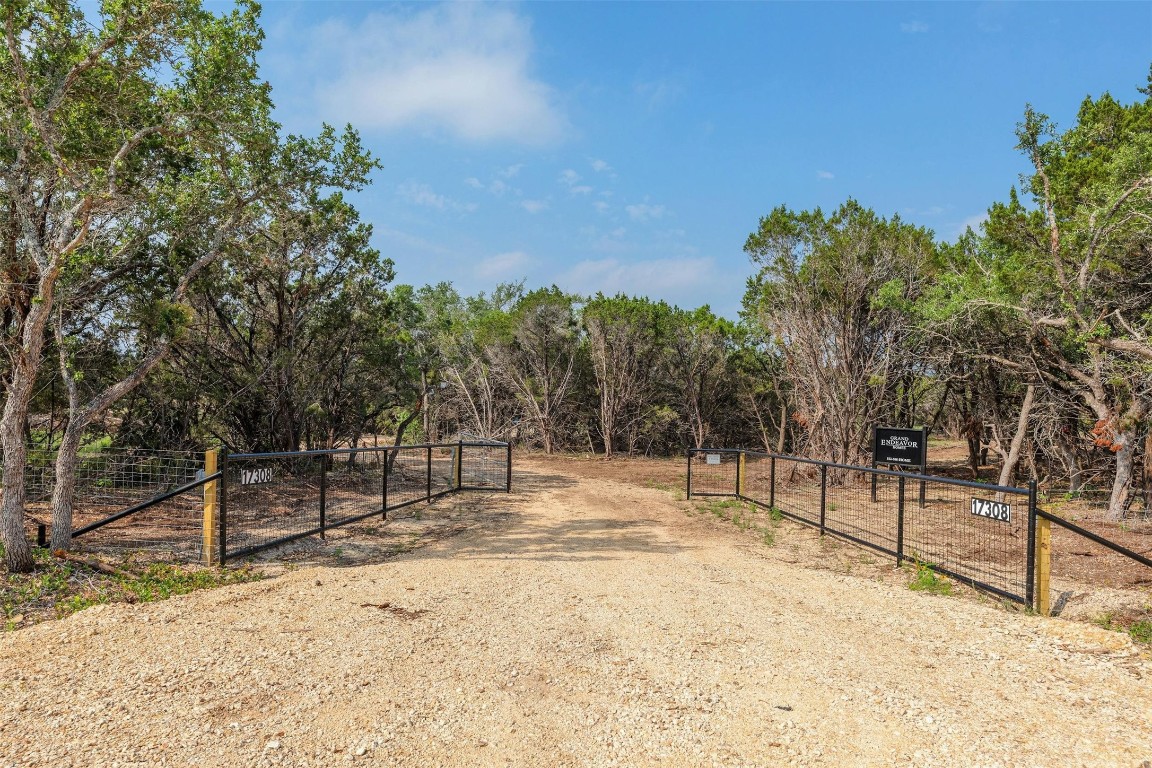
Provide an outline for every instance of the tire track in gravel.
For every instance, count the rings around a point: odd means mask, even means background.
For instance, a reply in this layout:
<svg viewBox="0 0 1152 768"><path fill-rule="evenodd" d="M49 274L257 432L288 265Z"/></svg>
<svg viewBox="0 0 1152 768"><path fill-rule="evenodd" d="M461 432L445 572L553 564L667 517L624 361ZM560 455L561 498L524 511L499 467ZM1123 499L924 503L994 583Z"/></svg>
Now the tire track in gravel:
<svg viewBox="0 0 1152 768"><path fill-rule="evenodd" d="M1152 758L1152 668L1123 635L1069 622L1012 614L968 601L932 597L849 576L798 567L734 529L691 516L665 493L606 480L581 480L530 460L517 469L516 494L443 500L501 513L499 525L471 530L391 561L354 568L308 568L268 581L195 594L151 605L99 607L0 638L0 766L257 765L745 765L1136 766Z"/></svg>

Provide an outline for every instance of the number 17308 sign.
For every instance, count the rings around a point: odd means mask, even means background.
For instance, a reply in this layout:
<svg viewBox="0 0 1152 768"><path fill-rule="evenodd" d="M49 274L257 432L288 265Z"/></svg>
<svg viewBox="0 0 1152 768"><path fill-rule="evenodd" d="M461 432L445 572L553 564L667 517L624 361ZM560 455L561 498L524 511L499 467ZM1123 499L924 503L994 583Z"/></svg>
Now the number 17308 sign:
<svg viewBox="0 0 1152 768"><path fill-rule="evenodd" d="M273 472L272 468L264 467L266 468L246 469L240 470L240 485L261 484L271 482L273 476Z"/></svg>
<svg viewBox="0 0 1152 768"><path fill-rule="evenodd" d="M1010 522L1011 514L1011 504L985 500L983 499L971 498L971 514L984 517L994 520L1004 522Z"/></svg>

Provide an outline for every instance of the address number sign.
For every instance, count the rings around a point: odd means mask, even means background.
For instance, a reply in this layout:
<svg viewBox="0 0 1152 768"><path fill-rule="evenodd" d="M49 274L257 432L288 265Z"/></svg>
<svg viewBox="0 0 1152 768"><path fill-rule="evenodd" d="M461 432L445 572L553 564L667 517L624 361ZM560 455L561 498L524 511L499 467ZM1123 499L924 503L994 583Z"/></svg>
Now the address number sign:
<svg viewBox="0 0 1152 768"><path fill-rule="evenodd" d="M1011 522L1011 504L985 500L983 499L971 498L971 511L973 515L985 517L996 521L1007 522Z"/></svg>
<svg viewBox="0 0 1152 768"><path fill-rule="evenodd" d="M246 469L242 469L240 473L240 481L241 485L259 484L271 482L273 475L273 470L269 467L264 468Z"/></svg>

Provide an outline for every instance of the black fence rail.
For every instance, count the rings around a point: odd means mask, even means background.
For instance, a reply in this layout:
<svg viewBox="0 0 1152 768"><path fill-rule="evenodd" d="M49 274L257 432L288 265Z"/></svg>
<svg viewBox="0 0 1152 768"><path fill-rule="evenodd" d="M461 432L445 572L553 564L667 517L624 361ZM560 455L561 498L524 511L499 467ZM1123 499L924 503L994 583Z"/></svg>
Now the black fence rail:
<svg viewBox="0 0 1152 768"><path fill-rule="evenodd" d="M511 448L509 444L482 442L450 443L298 452L221 455L220 470L223 476L215 534L218 544L218 562L248 555L301 538L378 515L386 520L390 512L461 490L511 491Z"/></svg>
<svg viewBox="0 0 1152 768"><path fill-rule="evenodd" d="M894 557L898 563L912 561L1015 602L1031 605L1035 595L1035 488L1002 487L961 480L839 464L796 457L730 449L693 449L688 452L688 496L734 496L819 529L821 533L833 535Z"/></svg>

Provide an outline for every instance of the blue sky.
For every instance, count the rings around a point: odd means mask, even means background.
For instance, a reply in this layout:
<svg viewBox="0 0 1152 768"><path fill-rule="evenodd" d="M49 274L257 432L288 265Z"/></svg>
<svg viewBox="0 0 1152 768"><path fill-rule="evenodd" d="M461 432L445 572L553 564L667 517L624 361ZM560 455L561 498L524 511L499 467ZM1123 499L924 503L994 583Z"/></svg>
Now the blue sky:
<svg viewBox="0 0 1152 768"><path fill-rule="evenodd" d="M396 262L398 281L417 285L449 279L463 292L489 291L499 282L525 278L530 287L555 283L568 291L644 294L690 307L706 304L735 318L751 266L742 250L744 241L773 206L833 208L851 196L884 215L898 214L951 240L1006 193L1026 167L1014 147L1013 129L1028 101L1068 127L1082 98L1108 90L1124 102L1134 101L1152 62L1152 3L645 3L403 4L364 2L267 2L264 7L266 42L261 64L286 130L312 135L322 121L353 124L384 167L355 202L375 230L374 245Z"/></svg>

